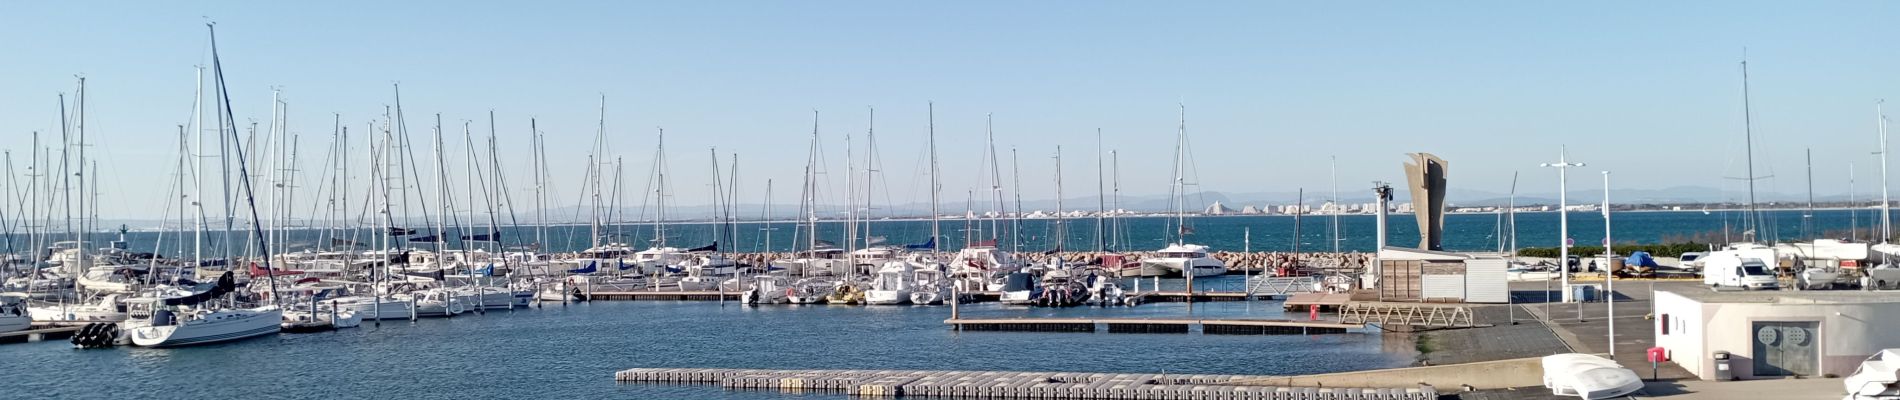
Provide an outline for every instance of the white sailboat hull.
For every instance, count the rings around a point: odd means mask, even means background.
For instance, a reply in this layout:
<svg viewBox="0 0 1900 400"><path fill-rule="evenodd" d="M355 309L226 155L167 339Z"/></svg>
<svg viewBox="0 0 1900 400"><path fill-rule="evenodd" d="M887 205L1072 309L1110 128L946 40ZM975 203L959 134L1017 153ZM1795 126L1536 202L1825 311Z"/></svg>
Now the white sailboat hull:
<svg viewBox="0 0 1900 400"><path fill-rule="evenodd" d="M410 319L410 304L405 301L400 301L390 298L383 298L379 306L375 298L340 298L336 304L340 309L349 311L363 320L393 320Z"/></svg>
<svg viewBox="0 0 1900 400"><path fill-rule="evenodd" d="M130 329L129 335L133 344L144 347L179 347L233 341L275 334L281 329L282 312L272 306L254 309L226 310L214 312L203 318L162 326L142 326Z"/></svg>

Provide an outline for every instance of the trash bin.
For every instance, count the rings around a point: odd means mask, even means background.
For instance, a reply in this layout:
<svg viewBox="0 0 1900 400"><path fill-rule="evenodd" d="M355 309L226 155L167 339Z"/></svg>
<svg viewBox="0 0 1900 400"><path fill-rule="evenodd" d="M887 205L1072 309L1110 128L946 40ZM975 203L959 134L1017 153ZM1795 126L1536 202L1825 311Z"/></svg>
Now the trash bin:
<svg viewBox="0 0 1900 400"><path fill-rule="evenodd" d="M1730 361L1730 353L1725 351L1715 351L1713 354L1713 362L1715 369L1714 379L1720 381L1725 381L1734 380L1734 375L1731 368Z"/></svg>

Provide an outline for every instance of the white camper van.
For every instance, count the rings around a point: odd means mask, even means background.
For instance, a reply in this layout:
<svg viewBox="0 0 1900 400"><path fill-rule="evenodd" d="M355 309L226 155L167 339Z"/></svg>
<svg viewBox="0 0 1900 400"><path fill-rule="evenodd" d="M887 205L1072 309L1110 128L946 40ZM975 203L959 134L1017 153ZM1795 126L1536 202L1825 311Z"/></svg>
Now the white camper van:
<svg viewBox="0 0 1900 400"><path fill-rule="evenodd" d="M1778 289L1779 284L1770 266L1777 260L1776 252L1773 248L1756 244L1735 244L1718 251L1713 252L1702 258L1704 283L1713 287L1737 287L1745 289Z"/></svg>

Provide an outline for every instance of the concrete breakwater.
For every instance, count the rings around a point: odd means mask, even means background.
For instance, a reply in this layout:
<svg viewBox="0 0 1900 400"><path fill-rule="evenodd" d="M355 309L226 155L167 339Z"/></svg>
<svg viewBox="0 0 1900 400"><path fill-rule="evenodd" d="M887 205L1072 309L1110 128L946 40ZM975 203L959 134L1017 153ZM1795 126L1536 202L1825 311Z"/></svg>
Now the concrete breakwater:
<svg viewBox="0 0 1900 400"><path fill-rule="evenodd" d="M1224 261L1230 269L1258 271L1302 265L1315 268L1363 268L1371 262L1371 253L1351 252L1336 253L1240 252L1222 251L1209 253L1211 257ZM1061 257L1065 263L1079 265L1099 265L1104 255L1119 254L1125 262L1138 262L1143 259L1157 256L1158 252L1125 252L1121 253L1099 252L1064 252L1058 253L1025 252L1013 254L1017 259L1026 263L1037 264L1048 263L1052 257ZM754 265L764 265L776 261L800 258L801 254L792 252L771 252L765 253L750 252L746 253L733 253L728 256L743 264Z"/></svg>

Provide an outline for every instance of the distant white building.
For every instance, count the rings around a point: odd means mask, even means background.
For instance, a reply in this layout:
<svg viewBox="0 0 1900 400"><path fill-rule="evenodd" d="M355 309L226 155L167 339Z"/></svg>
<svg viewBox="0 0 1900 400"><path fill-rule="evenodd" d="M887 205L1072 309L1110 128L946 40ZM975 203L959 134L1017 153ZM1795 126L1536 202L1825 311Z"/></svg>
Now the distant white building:
<svg viewBox="0 0 1900 400"><path fill-rule="evenodd" d="M1227 207L1217 201L1205 209L1203 213L1207 215L1223 215L1236 213L1233 209Z"/></svg>

